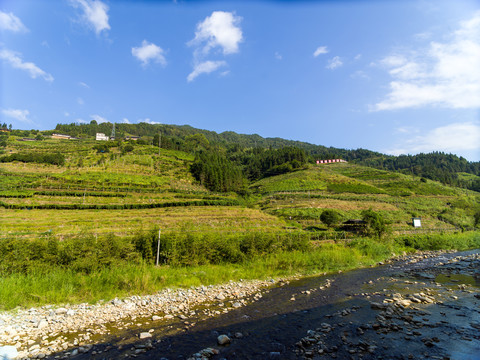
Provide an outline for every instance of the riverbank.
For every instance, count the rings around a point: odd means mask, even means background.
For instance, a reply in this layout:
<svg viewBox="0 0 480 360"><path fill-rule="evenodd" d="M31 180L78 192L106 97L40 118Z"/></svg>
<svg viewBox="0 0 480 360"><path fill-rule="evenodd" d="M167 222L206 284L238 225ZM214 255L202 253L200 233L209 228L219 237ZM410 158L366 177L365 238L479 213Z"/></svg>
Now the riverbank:
<svg viewBox="0 0 480 360"><path fill-rule="evenodd" d="M50 355L64 358L78 355L83 353L89 357L111 350L104 346L97 348L95 344L104 344L107 338L117 338L123 333L129 333L127 344L140 340L144 341L138 349L133 345L132 355L141 354L154 347L151 340L184 332L194 330L197 324L212 318L220 318L232 311L236 311L261 299L273 289L285 288L292 278L263 281L232 281L224 285L192 287L187 289L167 289L156 294L144 296L134 296L91 305L86 303L61 307L46 306L13 312L0 313L0 327L3 331L0 335L0 345L13 345L18 351L18 358L44 358ZM323 277L321 286L303 290L290 296L289 302L299 304L301 299L317 292L326 294L337 275ZM395 263L415 264L425 259L436 258L442 253L429 251L407 256L401 256L386 262Z"/></svg>

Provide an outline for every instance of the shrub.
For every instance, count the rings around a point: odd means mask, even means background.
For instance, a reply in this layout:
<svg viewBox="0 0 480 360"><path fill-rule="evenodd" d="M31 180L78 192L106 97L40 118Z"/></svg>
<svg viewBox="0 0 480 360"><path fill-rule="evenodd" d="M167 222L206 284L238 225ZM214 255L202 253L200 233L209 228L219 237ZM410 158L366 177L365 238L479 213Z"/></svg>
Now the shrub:
<svg viewBox="0 0 480 360"><path fill-rule="evenodd" d="M320 220L325 224L330 227L331 227L339 223L341 219L341 215L336 211L331 209L326 209L328 210L323 211L321 215L320 216Z"/></svg>
<svg viewBox="0 0 480 360"><path fill-rule="evenodd" d="M371 209L362 212L362 219L365 223L365 231L366 235L372 236L381 237L385 234L387 230L385 220L382 215L376 212Z"/></svg>

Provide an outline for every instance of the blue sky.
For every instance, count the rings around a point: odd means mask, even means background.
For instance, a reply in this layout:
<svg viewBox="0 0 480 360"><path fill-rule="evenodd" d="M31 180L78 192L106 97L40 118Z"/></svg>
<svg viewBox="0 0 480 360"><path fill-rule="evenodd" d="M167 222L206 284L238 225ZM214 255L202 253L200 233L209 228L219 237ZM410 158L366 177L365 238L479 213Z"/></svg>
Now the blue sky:
<svg viewBox="0 0 480 360"><path fill-rule="evenodd" d="M0 0L0 121L21 129L53 129L57 123L101 121L138 123L142 122L187 125L218 132L227 131L304 141L316 144L350 149L365 148L390 154L442 151L461 155L471 161L480 161L480 3L476 1L407 0L403 1L248 1Z"/></svg>

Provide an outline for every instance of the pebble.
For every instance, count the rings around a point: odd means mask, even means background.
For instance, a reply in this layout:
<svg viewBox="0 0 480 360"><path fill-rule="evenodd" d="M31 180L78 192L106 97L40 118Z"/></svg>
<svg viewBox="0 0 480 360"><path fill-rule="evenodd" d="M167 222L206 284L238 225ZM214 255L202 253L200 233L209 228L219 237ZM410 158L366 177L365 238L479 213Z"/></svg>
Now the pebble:
<svg viewBox="0 0 480 360"><path fill-rule="evenodd" d="M92 335L103 335L108 333L106 325L113 325L119 330L135 324L135 318L147 318L152 321L171 320L178 316L183 321L196 314L193 308L202 304L217 304L221 300L228 300L233 308L241 307L247 304L246 298L253 300L261 298L261 290L272 285L271 279L264 281L259 280L231 282L225 284L194 287L186 289L166 289L155 294L144 296L133 296L122 299L116 298L110 301L100 301L95 305L90 304L62 305L58 307L50 305L34 308L0 312L0 344L15 346L18 351L20 358L36 358L68 350L81 344L85 347ZM220 311L207 308L208 316L219 315ZM67 342L63 335L70 332L75 337ZM72 349L69 354L78 353L78 349ZM145 336L152 337L151 333L141 333ZM36 344L37 339L44 339L40 343ZM283 279L282 284L289 283ZM230 311L225 307L224 312Z"/></svg>

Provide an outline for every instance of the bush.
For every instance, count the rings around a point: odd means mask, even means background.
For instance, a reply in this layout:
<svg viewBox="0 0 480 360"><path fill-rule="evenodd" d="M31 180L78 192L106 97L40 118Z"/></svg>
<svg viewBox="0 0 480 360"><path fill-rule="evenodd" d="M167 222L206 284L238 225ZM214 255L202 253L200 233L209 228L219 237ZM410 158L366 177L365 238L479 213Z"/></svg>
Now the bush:
<svg viewBox="0 0 480 360"><path fill-rule="evenodd" d="M385 234L387 230L385 221L382 215L376 212L371 209L362 212L362 219L365 223L365 231L366 235L371 236L381 237Z"/></svg>
<svg viewBox="0 0 480 360"><path fill-rule="evenodd" d="M477 211L474 215L474 225L475 227L479 225L480 225L480 211Z"/></svg>
<svg viewBox="0 0 480 360"><path fill-rule="evenodd" d="M331 209L326 209L328 210L323 211L321 215L320 216L320 220L325 224L330 227L331 227L339 223L341 219L341 215L336 211Z"/></svg>

